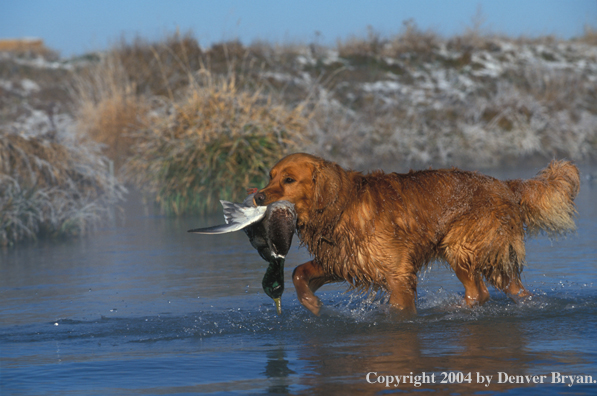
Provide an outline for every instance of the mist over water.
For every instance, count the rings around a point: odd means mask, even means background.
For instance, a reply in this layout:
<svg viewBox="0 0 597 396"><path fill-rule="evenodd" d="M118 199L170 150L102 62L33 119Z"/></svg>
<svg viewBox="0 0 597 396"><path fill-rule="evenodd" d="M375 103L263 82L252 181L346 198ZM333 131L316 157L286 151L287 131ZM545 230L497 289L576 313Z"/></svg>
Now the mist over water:
<svg viewBox="0 0 597 396"><path fill-rule="evenodd" d="M134 195L129 197L124 218L86 238L61 241L41 241L0 251L0 394L200 394L259 393L281 394L312 393L321 394L402 392L417 390L435 394L505 392L512 394L594 394L597 384L551 384L551 373L597 376L597 184L583 181L577 203L579 213L576 233L554 241L544 237L527 240L527 264L521 280L534 295L530 300L518 305L494 289L490 289L492 300L482 307L469 309L462 306L463 288L451 271L436 263L420 274L416 318L398 318L387 308L384 295L366 296L346 292L345 284L326 285L317 293L325 305L321 317L314 317L298 303L290 276L294 267L310 259L296 238L286 263L286 290L282 300L282 315L277 317L273 303L261 290L261 280L267 265L252 248L243 232L209 237L185 233L189 229L220 223L221 217L175 219L149 214ZM382 376L405 376L434 375L435 383L389 385L375 382ZM547 376L546 384L498 383L500 372L515 376ZM442 382L444 372L473 373L470 385L453 374L452 381ZM531 177L532 169L499 173L499 177ZM476 374L493 377L490 384L478 382Z"/></svg>

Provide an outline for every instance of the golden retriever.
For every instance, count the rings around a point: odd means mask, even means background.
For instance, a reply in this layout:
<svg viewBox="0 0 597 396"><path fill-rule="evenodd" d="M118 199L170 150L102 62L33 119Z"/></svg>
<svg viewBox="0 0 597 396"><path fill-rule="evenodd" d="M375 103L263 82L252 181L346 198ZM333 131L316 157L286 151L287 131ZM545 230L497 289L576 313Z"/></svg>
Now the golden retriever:
<svg viewBox="0 0 597 396"><path fill-rule="evenodd" d="M361 290L383 289L390 294L389 303L406 314L414 314L418 271L432 260L439 259L448 263L464 286L466 303L470 306L481 305L490 298L483 279L516 299L530 295L519 279L525 260L524 235L544 231L550 234L560 234L574 228L575 205L573 201L579 190L579 171L568 161L553 161L533 179L501 181L479 173L454 169L411 171L405 174L376 171L368 174L344 169L335 163L307 154L298 153L283 158L271 170L269 184L254 196L256 205L267 205L280 200L294 202L297 215L297 232L302 244L307 246L313 260L299 266L293 271L293 280L300 302L314 314L319 315L321 302L313 293L325 283L344 281Z"/></svg>

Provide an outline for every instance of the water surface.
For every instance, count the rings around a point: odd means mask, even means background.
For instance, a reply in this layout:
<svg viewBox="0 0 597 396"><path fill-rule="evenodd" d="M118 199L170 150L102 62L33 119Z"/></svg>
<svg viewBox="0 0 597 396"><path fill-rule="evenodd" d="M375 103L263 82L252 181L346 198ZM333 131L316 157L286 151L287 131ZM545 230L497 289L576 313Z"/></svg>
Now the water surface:
<svg viewBox="0 0 597 396"><path fill-rule="evenodd" d="M185 233L187 229L220 223L220 217L173 219L147 214L134 195L128 200L125 219L84 238L67 241L41 241L0 252L0 389L2 394L38 395L175 394L382 394L417 390L419 394L596 394L597 384L552 384L552 374L597 376L597 186L584 181L577 202L579 213L577 233L556 241L541 237L527 241L527 265L522 280L535 297L519 306L492 288L492 300L479 309L462 308L463 288L454 275L438 263L420 275L417 317L407 320L394 317L383 302L383 296L363 296L347 293L344 285L325 285L318 293L325 305L322 315L315 318L298 303L290 277L293 267L310 259L296 239L287 261L283 314L277 317L272 301L260 289L266 266L242 232L213 237ZM426 375L429 383L417 385L409 383L385 387L386 376ZM499 383L500 372L517 377L546 375L544 384ZM532 176L531 169L507 177Z"/></svg>

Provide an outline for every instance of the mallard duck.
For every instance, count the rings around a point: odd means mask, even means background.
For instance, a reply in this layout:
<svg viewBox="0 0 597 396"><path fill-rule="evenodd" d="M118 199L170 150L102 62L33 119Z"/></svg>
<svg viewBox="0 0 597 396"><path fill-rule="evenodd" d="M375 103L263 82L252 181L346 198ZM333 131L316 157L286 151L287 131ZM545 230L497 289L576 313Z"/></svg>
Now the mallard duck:
<svg viewBox="0 0 597 396"><path fill-rule="evenodd" d="M253 198L255 194L251 194L241 204L221 201L223 207L226 224L190 230L187 232L203 234L220 234L237 231L242 229L248 236L252 245L269 265L263 278L262 283L263 289L268 296L274 300L278 315L281 315L281 299L284 289L284 267L285 257L291 246L293 235L296 229L296 213L293 204L287 201L277 201L267 206L256 206Z"/></svg>

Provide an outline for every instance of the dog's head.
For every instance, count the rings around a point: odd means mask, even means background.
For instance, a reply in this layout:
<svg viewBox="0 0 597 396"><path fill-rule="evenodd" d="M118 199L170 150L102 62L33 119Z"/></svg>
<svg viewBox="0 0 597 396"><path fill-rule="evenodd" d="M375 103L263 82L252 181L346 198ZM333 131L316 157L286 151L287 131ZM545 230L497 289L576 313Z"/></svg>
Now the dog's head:
<svg viewBox="0 0 597 396"><path fill-rule="evenodd" d="M338 200L343 181L342 176L343 170L338 165L308 154L300 153L289 155L281 160L272 168L268 185L257 193L254 198L257 205L268 205L279 200L286 200L294 204L299 219L313 210L322 210Z"/></svg>

